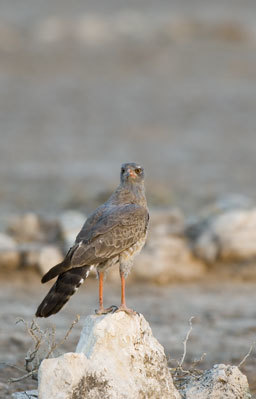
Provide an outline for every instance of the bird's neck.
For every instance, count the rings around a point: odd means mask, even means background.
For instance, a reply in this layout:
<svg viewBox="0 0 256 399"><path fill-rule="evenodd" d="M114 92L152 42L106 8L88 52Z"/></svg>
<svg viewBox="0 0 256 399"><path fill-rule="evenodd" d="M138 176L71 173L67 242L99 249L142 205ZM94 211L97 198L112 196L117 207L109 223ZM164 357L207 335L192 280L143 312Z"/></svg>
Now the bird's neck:
<svg viewBox="0 0 256 399"><path fill-rule="evenodd" d="M111 201L114 205L115 203L119 204L120 202L125 203L135 203L147 208L147 203L145 193L144 183L137 184L135 183L126 182L122 184L120 184L120 185L110 198Z"/></svg>

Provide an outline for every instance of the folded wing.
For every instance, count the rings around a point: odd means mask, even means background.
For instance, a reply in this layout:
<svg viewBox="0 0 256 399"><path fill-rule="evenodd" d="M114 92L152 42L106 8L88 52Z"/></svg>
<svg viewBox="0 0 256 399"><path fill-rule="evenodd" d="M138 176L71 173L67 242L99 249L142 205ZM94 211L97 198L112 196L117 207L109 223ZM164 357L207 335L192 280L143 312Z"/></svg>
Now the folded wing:
<svg viewBox="0 0 256 399"><path fill-rule="evenodd" d="M84 225L77 237L75 245L70 249L62 263L53 267L42 279L43 283L72 268L91 265L95 265L103 263L119 254L133 245L144 235L147 228L148 220L148 211L142 206L135 204L127 204L122 206L113 206L102 211L95 220L94 224L90 220L90 223Z"/></svg>

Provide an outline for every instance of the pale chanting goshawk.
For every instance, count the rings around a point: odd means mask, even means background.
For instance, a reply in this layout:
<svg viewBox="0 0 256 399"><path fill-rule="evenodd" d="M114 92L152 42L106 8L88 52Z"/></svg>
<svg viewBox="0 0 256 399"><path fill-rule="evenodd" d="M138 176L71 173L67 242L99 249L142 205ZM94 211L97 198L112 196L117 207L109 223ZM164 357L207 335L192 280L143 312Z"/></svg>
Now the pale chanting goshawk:
<svg viewBox="0 0 256 399"><path fill-rule="evenodd" d="M121 304L117 310L132 313L134 312L126 306L125 295L125 280L133 264L134 257L140 252L146 240L149 217L144 186L144 169L136 163L124 163L121 168L120 184L107 201L96 209L88 218L77 236L74 244L70 249L62 262L49 270L43 277L41 281L44 283L58 276L56 281L36 311L36 317L47 317L58 312L75 292L88 276L92 268L96 268L99 279L99 308L95 313L102 314L112 311L114 307L105 309L103 305L103 286L104 272L110 267L118 262L121 280Z"/></svg>

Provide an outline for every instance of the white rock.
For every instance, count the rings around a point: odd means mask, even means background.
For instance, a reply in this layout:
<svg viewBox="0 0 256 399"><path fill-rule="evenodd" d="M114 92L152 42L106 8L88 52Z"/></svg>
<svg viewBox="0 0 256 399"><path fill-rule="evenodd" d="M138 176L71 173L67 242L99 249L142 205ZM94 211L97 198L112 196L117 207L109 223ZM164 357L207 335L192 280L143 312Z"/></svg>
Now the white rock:
<svg viewBox="0 0 256 399"><path fill-rule="evenodd" d="M39 258L40 248L34 248L30 249L30 247L24 254L24 264L26 267L33 268L37 268L38 266L38 262Z"/></svg>
<svg viewBox="0 0 256 399"><path fill-rule="evenodd" d="M167 366L167 362L163 348L153 336L150 327L142 315L131 316L122 312L100 316L90 316L86 318L82 334L75 353L66 354L56 359L47 359L42 362L39 372L39 399L48 399L89 398L132 399L148 398L161 399L180 399L180 395L174 386Z"/></svg>
<svg viewBox="0 0 256 399"><path fill-rule="evenodd" d="M52 267L59 263L63 260L63 255L58 247L49 245L45 246L40 250L38 260L38 268L41 274L43 275L49 271Z"/></svg>
<svg viewBox="0 0 256 399"><path fill-rule="evenodd" d="M86 217L83 213L75 211L70 210L65 212L60 216L60 217L59 221L61 230L62 237L64 237L66 250L68 250L74 243L77 235L81 229L84 223L85 223Z"/></svg>
<svg viewBox="0 0 256 399"><path fill-rule="evenodd" d="M248 383L246 376L242 374L238 367L228 365L220 364L214 366L212 369L205 371L200 378L191 378L185 388L182 396L186 399L224 399L222 398L231 399L247 399L251 398Z"/></svg>
<svg viewBox="0 0 256 399"><path fill-rule="evenodd" d="M8 231L10 231L17 241L22 242L36 241L42 239L42 234L39 217L35 213L30 212L25 214L21 216L16 216L11 219L8 227Z"/></svg>
<svg viewBox="0 0 256 399"><path fill-rule="evenodd" d="M42 217L32 212L30 212L23 215L19 215L11 217L8 224L7 228L9 233L13 236L18 243L29 243L36 242L51 243L56 241L60 239L60 229L59 224L57 220L52 218Z"/></svg>
<svg viewBox="0 0 256 399"><path fill-rule="evenodd" d="M190 281L188 280L199 278L204 275L206 269L204 264L194 257L185 240L181 237L169 236L163 236L162 235L150 239L145 249L136 260L136 263L133 272L133 277L138 280L155 282L159 284L166 284L172 281L178 280L181 281Z"/></svg>
<svg viewBox="0 0 256 399"><path fill-rule="evenodd" d="M19 266L20 262L20 256L19 252L17 248L17 245L13 238L3 233L0 233L0 267L2 268L15 269Z"/></svg>
<svg viewBox="0 0 256 399"><path fill-rule="evenodd" d="M48 272L50 268L54 266L62 261L64 257L61 251L57 246L51 245L47 245L32 249L26 252L24 259L25 266L29 267L33 267L37 268L41 275L43 275Z"/></svg>
<svg viewBox="0 0 256 399"><path fill-rule="evenodd" d="M228 211L211 219L197 236L194 243L194 250L197 256L209 262L213 262L219 259L224 261L241 260L250 260L256 256L256 208L253 209Z"/></svg>
<svg viewBox="0 0 256 399"><path fill-rule="evenodd" d="M164 210L154 209L150 211L150 229L154 232L158 234L169 234L182 235L184 231L185 223L184 215L182 213L180 209L176 208L169 208L171 209Z"/></svg>
<svg viewBox="0 0 256 399"><path fill-rule="evenodd" d="M83 354L73 353L67 353L57 358L43 360L39 369L38 377L39 381L38 389L39 399L66 399L71 398L73 393L83 379L86 374L86 371L88 367L88 360Z"/></svg>

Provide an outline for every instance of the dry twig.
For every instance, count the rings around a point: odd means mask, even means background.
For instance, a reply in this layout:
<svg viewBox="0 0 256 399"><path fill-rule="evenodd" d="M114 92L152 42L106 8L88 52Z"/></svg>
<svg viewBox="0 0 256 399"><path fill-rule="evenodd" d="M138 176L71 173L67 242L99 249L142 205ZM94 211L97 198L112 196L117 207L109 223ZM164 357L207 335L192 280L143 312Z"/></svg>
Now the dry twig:
<svg viewBox="0 0 256 399"><path fill-rule="evenodd" d="M80 315L76 315L76 318L72 323L66 333L63 339L58 343L56 343L55 338L55 325L54 328L53 339L52 343L53 342L48 353L47 354L45 358L49 358L50 356L53 352L55 350L65 342L70 334L73 328L78 322L80 318Z"/></svg>
<svg viewBox="0 0 256 399"><path fill-rule="evenodd" d="M33 343L32 348L29 349L25 358L25 367L27 374L17 378L11 378L8 382L17 382L32 376L33 379L37 379L37 373L42 360L49 358L57 348L58 348L66 341L72 330L75 325L79 321L80 317L78 314L67 331L64 337L60 342L56 342L55 336L56 334L56 327L52 326L51 328L44 331L40 329L40 327L34 319L32 321L30 326L22 319L17 320L16 324L21 322L25 325L27 333L29 334L32 339ZM49 349L44 349L46 345ZM10 367L14 367L12 364Z"/></svg>
<svg viewBox="0 0 256 399"><path fill-rule="evenodd" d="M240 362L237 367L239 368L244 364L247 359L251 354L255 346L255 342L253 342L248 352L243 358Z"/></svg>
<svg viewBox="0 0 256 399"><path fill-rule="evenodd" d="M193 328L192 321L194 318L194 316L191 316L189 320L189 323L190 327L183 342L183 345L184 349L183 354L180 361L178 363L179 368L182 369L182 365L185 359L187 351L187 344L188 340Z"/></svg>
<svg viewBox="0 0 256 399"><path fill-rule="evenodd" d="M25 379L31 376L33 376L33 371L30 372L20 377L15 378L11 378L8 382L11 382L12 383L20 381Z"/></svg>
<svg viewBox="0 0 256 399"><path fill-rule="evenodd" d="M178 365L176 368L171 368L170 371L172 375L174 383L179 390L182 390L183 388L188 382L191 378L196 378L203 373L203 371L195 368L204 358L207 355L204 352L200 358L201 359L194 360L194 361L190 367L186 371L183 367L183 364L185 360L187 352L187 344L193 327L192 322L192 321L194 317L193 315L189 320L189 329L187 333L183 342L183 353L181 358L178 362L176 359L176 361Z"/></svg>

